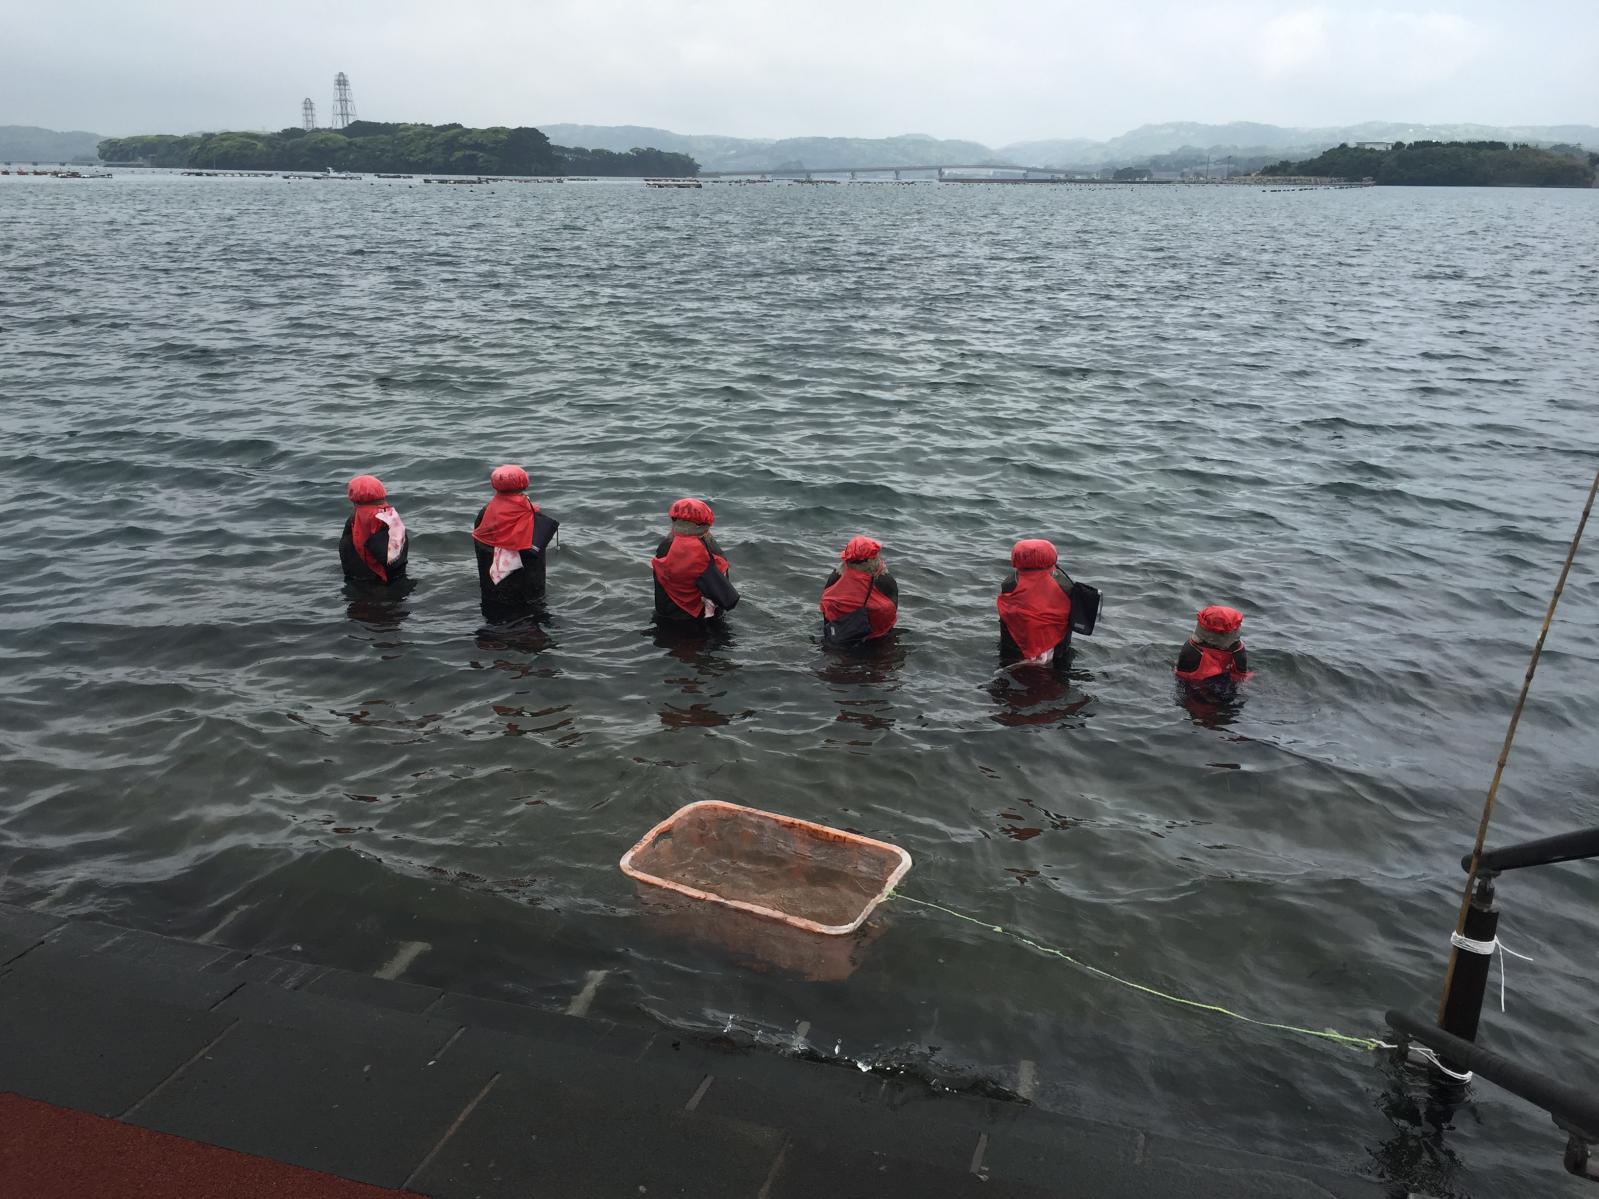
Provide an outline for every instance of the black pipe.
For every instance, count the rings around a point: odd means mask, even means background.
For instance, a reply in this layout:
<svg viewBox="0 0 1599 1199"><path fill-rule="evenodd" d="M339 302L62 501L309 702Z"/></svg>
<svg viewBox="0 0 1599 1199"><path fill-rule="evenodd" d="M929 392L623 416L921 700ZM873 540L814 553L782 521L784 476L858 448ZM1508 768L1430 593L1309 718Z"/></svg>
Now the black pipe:
<svg viewBox="0 0 1599 1199"><path fill-rule="evenodd" d="M1481 954L1462 948L1456 951L1458 960L1449 975L1449 988L1444 999L1438 1024L1443 1030L1467 1041L1474 1041L1477 1034L1483 1001L1492 965L1493 953ZM1465 919L1463 936L1474 941L1492 943L1496 936L1499 910L1495 901L1492 873L1480 873ZM1451 1068L1460 1069L1455 1063L1450 1062Z"/></svg>
<svg viewBox="0 0 1599 1199"><path fill-rule="evenodd" d="M1599 857L1599 826L1502 847L1483 852L1479 864L1479 870L1503 871L1511 869ZM1461 858L1462 869L1469 870L1471 860L1469 853Z"/></svg>
<svg viewBox="0 0 1599 1199"><path fill-rule="evenodd" d="M1558 1121L1577 1130L1589 1141L1599 1141L1599 1099L1592 1093L1549 1078L1493 1052L1442 1030L1423 1016L1390 1010L1384 1015L1389 1026L1549 1113ZM1578 1076L1582 1071L1577 1063L1571 1063L1571 1073Z"/></svg>

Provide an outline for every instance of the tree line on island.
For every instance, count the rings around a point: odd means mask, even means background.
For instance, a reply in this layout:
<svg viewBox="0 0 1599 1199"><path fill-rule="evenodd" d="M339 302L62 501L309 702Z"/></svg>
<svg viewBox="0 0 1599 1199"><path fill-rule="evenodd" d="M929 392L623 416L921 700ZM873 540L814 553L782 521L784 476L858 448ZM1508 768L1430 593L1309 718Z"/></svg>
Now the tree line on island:
<svg viewBox="0 0 1599 1199"><path fill-rule="evenodd" d="M1355 180L1370 179L1379 185L1593 187L1599 155L1568 144L1543 148L1497 141L1440 142L1420 141L1410 143L1395 142L1389 149L1340 145L1313 158L1296 162L1284 160L1260 169L1259 176L1319 176Z"/></svg>
<svg viewBox="0 0 1599 1199"><path fill-rule="evenodd" d="M288 128L275 133L222 132L187 135L145 135L101 140L97 150L102 162L143 162L153 166L211 170L316 171L327 169L356 172L542 176L574 175L687 177L699 174L699 165L690 155L638 147L625 152L553 145L539 129L528 127L466 128L459 124L432 125L354 121L341 130Z"/></svg>
<svg viewBox="0 0 1599 1199"><path fill-rule="evenodd" d="M562 175L686 177L699 174L700 165L690 154L637 147L624 151L554 145L542 131L529 127L468 128L458 124L435 125L354 121L342 130L289 128L273 133L233 131L184 135L147 135L101 140L97 150L102 161L209 170L318 171L329 169L366 173L552 176ZM1381 148L1343 144L1301 161L1284 160L1258 168L1257 177L1312 176L1374 181L1385 185L1593 187L1599 155L1574 145L1535 146L1501 141L1418 141ZM1151 177L1151 166L1121 168L1114 177L1131 180Z"/></svg>

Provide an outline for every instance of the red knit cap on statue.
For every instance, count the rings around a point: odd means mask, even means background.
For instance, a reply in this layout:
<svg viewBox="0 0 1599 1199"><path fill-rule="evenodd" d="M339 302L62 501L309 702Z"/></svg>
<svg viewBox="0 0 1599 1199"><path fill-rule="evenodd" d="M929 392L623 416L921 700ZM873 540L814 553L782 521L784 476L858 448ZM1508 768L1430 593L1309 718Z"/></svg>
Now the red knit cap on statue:
<svg viewBox="0 0 1599 1199"><path fill-rule="evenodd" d="M1217 605L1212 605L1201 610L1197 615L1198 624L1203 628L1213 633L1226 634L1235 633L1240 629L1243 619L1242 613L1235 609Z"/></svg>
<svg viewBox="0 0 1599 1199"><path fill-rule="evenodd" d="M360 475L351 479L347 485L347 496L353 502L359 504L379 503L386 499L386 491L383 484L377 477L370 475Z"/></svg>
<svg viewBox="0 0 1599 1199"><path fill-rule="evenodd" d="M690 498L682 498L672 504L668 514L669 518L707 526L714 524L715 517L711 508L701 500Z"/></svg>
<svg viewBox="0 0 1599 1199"><path fill-rule="evenodd" d="M864 562L877 557L882 549L881 543L863 535L857 535L850 540L840 554L840 559L846 563Z"/></svg>
<svg viewBox="0 0 1599 1199"><path fill-rule="evenodd" d="M1052 569L1058 564L1058 553L1053 543L1045 539L1025 539L1015 543L1011 552L1011 563L1014 568L1020 570L1037 570Z"/></svg>
<svg viewBox="0 0 1599 1199"><path fill-rule="evenodd" d="M491 474L491 485L497 492L518 492L526 490L529 484L529 477L525 469L517 465L508 464L497 467Z"/></svg>

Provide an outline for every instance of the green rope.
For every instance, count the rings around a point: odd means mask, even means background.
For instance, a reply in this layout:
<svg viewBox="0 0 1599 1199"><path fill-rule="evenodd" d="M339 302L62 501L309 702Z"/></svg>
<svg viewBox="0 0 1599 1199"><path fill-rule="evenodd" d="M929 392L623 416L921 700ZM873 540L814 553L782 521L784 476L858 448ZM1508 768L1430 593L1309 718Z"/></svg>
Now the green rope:
<svg viewBox="0 0 1599 1199"><path fill-rule="evenodd" d="M1037 951L1057 957L1093 975L1128 988L1186 1007L1226 1016L1255 1026L1317 1038L1364 1051L1376 1050L1384 1047L1384 1043L1370 1038L1350 1036L1333 1030L1318 1030L1258 1019L1221 1006L1170 994L1149 986L1120 977L1077 959L1058 949L1040 943L1012 930L978 919L942 905L891 891L889 897L932 909L1017 941Z"/></svg>

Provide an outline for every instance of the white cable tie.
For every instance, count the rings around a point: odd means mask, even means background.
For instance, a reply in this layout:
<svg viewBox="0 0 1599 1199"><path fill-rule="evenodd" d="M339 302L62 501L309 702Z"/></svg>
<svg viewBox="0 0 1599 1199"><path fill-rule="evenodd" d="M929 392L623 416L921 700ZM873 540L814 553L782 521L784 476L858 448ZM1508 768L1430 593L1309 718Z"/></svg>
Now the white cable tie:
<svg viewBox="0 0 1599 1199"><path fill-rule="evenodd" d="M1455 948L1481 955L1492 955L1496 950L1499 954L1501 989L1501 1012L1506 1010L1506 995L1504 954L1508 953L1525 961L1535 960L1530 956L1506 948L1497 936L1490 941L1473 940L1458 933L1451 933L1450 942Z"/></svg>

